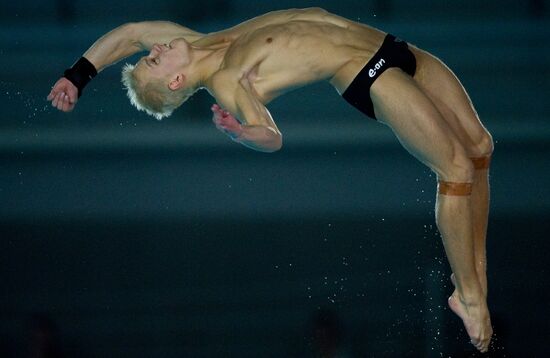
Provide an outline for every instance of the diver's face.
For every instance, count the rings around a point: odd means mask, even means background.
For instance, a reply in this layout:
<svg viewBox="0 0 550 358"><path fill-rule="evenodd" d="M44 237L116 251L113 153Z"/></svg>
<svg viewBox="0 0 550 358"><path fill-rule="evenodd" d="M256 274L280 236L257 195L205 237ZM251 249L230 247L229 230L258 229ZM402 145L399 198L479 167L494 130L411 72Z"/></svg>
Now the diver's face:
<svg viewBox="0 0 550 358"><path fill-rule="evenodd" d="M175 74L182 70L183 67L189 63L189 47L184 39L176 39L167 44L154 44L148 55L141 58L136 67L139 67L140 76L145 74L149 77L162 78L170 79Z"/></svg>

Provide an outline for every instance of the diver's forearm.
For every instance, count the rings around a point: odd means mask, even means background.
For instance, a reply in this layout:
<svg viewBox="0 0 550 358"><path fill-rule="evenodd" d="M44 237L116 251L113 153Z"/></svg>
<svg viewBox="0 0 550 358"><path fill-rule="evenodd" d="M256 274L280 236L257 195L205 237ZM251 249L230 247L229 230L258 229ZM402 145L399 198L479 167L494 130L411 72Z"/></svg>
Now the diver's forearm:
<svg viewBox="0 0 550 358"><path fill-rule="evenodd" d="M242 125L242 132L235 138L232 139L254 150L264 152L273 152L282 148L282 135L277 131L269 127L261 126L256 126Z"/></svg>
<svg viewBox="0 0 550 358"><path fill-rule="evenodd" d="M139 35L137 32L137 28L134 23L127 23L116 28L110 31L97 40L84 54L83 56L87 59L94 65L98 72L122 59L132 55L142 50L139 41Z"/></svg>

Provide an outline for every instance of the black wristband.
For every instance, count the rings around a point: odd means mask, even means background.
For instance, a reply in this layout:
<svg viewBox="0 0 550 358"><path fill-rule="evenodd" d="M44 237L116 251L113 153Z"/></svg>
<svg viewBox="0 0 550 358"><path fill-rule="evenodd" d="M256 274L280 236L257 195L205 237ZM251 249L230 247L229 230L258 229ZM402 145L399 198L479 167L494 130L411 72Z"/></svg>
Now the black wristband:
<svg viewBox="0 0 550 358"><path fill-rule="evenodd" d="M64 71L64 77L73 83L78 89L78 97L80 97L85 86L97 75L97 71L93 64L83 56L70 68Z"/></svg>

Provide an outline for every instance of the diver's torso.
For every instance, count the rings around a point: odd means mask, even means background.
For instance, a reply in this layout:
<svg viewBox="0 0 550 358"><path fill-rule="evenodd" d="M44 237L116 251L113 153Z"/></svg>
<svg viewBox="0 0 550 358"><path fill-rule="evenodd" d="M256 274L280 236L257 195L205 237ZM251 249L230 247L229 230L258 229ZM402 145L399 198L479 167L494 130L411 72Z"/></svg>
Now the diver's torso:
<svg viewBox="0 0 550 358"><path fill-rule="evenodd" d="M237 37L228 48L221 69L237 69L251 84L260 98L265 103L292 89L322 80L329 80L341 93L379 48L386 34L368 26L337 18L337 21L290 21L286 23L269 25L254 30Z"/></svg>

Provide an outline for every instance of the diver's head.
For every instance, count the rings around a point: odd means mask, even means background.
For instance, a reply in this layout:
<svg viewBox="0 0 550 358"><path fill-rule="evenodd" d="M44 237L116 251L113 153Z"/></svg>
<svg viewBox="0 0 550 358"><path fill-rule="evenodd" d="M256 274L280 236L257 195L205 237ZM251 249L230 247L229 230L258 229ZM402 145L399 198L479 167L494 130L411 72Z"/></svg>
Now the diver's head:
<svg viewBox="0 0 550 358"><path fill-rule="evenodd" d="M173 111L187 100L197 89L189 80L189 73L191 61L190 45L182 38L163 45L155 44L148 55L143 57L134 65L126 64L122 71L122 82L127 90L127 94L132 104L137 108L159 119L169 116Z"/></svg>

